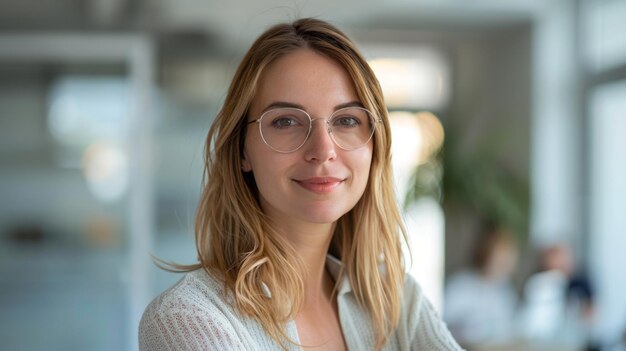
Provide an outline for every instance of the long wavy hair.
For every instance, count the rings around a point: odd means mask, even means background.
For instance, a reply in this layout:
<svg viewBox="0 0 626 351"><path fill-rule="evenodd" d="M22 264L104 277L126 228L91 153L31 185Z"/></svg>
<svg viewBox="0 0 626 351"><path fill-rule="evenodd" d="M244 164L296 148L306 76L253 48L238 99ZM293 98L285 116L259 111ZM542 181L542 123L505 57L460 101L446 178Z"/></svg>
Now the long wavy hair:
<svg viewBox="0 0 626 351"><path fill-rule="evenodd" d="M201 268L223 280L225 287L233 293L235 306L241 313L258 321L269 335L283 347L288 340L284 331L285 323L296 317L304 298L303 263L288 242L281 236L260 207L257 190L253 175L242 171L243 148L246 132L247 114L264 72L270 64L278 58L300 49L307 48L336 61L347 71L354 84L358 98L364 106L380 119L373 136L373 153L368 183L364 193L353 209L337 221L329 252L343 262L342 277L347 274L357 301L370 313L377 350L384 345L398 324L404 269L401 246L406 234L394 193L391 165L391 145L389 121L380 86L372 70L349 38L335 27L321 20L306 18L287 24L278 24L265 31L253 44L239 65L230 86L223 106L209 130L205 146L205 167L201 195L195 221L195 236L199 263L191 265L174 265L180 272Z"/></svg>

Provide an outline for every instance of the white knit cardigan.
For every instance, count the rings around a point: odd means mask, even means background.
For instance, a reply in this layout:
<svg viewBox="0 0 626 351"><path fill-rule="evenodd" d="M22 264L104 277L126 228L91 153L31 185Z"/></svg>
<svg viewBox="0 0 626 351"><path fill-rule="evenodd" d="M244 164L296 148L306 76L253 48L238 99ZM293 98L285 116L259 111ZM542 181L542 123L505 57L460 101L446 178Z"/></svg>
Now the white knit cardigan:
<svg viewBox="0 0 626 351"><path fill-rule="evenodd" d="M139 349L152 351L171 350L280 350L279 346L263 329L259 323L238 313L233 305L232 294L225 293L223 283L200 269L186 274L179 282L153 300L145 310L139 326ZM420 351L452 351L461 350L413 278L407 274L405 281L399 324L389 340L383 348L384 351L407 350ZM338 288L337 299L340 323L346 344L350 351L374 350L375 341L371 323L365 310L358 305L348 279L344 275ZM337 279L341 266L341 262L329 255L326 264L330 273ZM291 321L286 326L287 337L299 343L295 321ZM289 350L303 350L298 345L286 343Z"/></svg>

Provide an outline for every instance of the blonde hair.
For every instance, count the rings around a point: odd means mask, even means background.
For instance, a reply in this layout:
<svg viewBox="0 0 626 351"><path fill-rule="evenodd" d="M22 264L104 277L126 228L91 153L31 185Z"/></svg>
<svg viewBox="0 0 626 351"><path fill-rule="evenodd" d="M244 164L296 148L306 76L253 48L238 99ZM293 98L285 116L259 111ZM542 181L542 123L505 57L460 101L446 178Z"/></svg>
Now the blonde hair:
<svg viewBox="0 0 626 351"><path fill-rule="evenodd" d="M383 346L398 324L404 273L401 244L406 234L394 194L390 161L391 145L389 121L380 86L373 72L349 38L335 27L321 20L306 18L291 23L275 25L263 33L253 44L239 65L228 91L225 102L208 133L205 148L205 167L202 192L197 211L195 225L196 244L200 263L192 265L171 265L181 271L201 268L222 278L228 290L233 291L235 307L243 314L257 320L271 337L284 347L286 339L284 331L285 323L295 318L302 303L304 294L303 264L290 245L282 238L262 211L258 201L258 193L252 173L244 173L241 166L246 129L247 114L264 71L273 61L298 49L307 48L333 59L344 67L353 81L357 95L365 107L380 119L373 137L373 153L368 182L364 194L352 210L338 220L329 252L343 261L342 276L347 275L357 300L370 314L378 350Z"/></svg>

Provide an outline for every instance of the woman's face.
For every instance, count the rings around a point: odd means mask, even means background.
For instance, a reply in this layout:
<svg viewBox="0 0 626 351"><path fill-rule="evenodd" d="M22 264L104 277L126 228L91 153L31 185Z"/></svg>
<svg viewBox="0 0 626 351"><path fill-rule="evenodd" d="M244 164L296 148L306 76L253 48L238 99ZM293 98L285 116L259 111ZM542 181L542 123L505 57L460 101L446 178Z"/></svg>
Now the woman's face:
<svg viewBox="0 0 626 351"><path fill-rule="evenodd" d="M367 184L373 149L371 140L363 147L349 151L339 148L331 138L324 122L337 110L348 104L360 105L352 81L344 68L334 61L309 49L301 49L275 60L268 68L262 77L255 97L251 105L248 121L256 120L266 111L277 105L295 106L307 112L314 120L309 138L301 148L291 153L279 153L267 146L260 135L258 123L249 123L244 148L243 171L252 171L260 194L260 203L263 210L278 225L298 228L305 223L330 224L352 209L361 197Z"/></svg>

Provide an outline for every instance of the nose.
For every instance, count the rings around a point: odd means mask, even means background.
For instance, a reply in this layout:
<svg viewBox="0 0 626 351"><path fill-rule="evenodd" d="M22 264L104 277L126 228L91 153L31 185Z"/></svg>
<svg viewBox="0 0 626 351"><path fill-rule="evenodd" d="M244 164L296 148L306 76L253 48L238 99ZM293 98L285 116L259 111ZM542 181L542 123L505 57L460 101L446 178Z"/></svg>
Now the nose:
<svg viewBox="0 0 626 351"><path fill-rule="evenodd" d="M308 139L304 146L305 150L305 157L307 161L314 162L325 162L336 158L336 146L331 136L329 127L325 119L314 119L312 122L312 128ZM313 123L317 121L319 123Z"/></svg>

